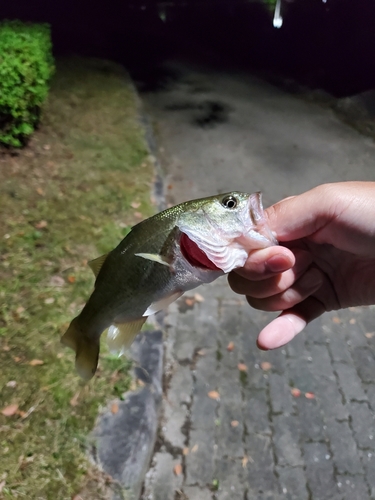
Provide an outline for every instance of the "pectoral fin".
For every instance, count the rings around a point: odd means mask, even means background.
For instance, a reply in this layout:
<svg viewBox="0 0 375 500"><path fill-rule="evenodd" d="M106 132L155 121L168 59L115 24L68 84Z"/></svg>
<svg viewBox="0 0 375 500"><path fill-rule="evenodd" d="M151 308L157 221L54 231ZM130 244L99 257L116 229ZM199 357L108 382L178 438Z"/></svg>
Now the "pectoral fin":
<svg viewBox="0 0 375 500"><path fill-rule="evenodd" d="M111 352L115 353L122 354L130 347L139 331L140 331L143 325L146 320L146 316L133 321L125 323L111 325L108 330L107 335L107 343L109 348Z"/></svg>
<svg viewBox="0 0 375 500"><path fill-rule="evenodd" d="M183 293L182 291L178 291L162 299L151 304L147 309L143 315L144 316L148 316L154 314L159 311L166 308L167 307L181 296Z"/></svg>
<svg viewBox="0 0 375 500"><path fill-rule="evenodd" d="M94 273L95 276L97 277L99 273L101 268L105 261L108 255L108 253L88 262L89 267L91 268Z"/></svg>
<svg viewBox="0 0 375 500"><path fill-rule="evenodd" d="M163 257L161 255L148 253L136 253L135 255L143 258L147 260L153 261L166 266L169 267L170 265L170 263Z"/></svg>

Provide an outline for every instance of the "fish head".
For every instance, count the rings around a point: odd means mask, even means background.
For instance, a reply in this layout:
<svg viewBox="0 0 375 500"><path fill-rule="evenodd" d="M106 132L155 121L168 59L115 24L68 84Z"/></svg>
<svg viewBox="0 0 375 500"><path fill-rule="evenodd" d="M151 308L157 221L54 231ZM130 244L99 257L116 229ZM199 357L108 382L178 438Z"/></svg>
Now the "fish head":
<svg viewBox="0 0 375 500"><path fill-rule="evenodd" d="M260 192L251 194L239 192L232 192L186 203L186 210L182 211L177 221L177 225L182 234L180 242L184 254L187 258L191 257L194 262L200 261L205 264L204 259L198 257L194 251L195 246L217 268L227 273L236 268L243 267L248 257L250 251L278 244L267 223L262 204L262 197Z"/></svg>

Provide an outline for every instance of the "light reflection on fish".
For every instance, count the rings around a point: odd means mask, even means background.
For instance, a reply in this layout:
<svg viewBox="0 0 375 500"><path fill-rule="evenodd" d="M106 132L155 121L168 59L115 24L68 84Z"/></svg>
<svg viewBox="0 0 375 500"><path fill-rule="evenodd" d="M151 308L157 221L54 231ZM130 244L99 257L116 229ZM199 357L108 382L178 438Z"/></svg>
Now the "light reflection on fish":
<svg viewBox="0 0 375 500"><path fill-rule="evenodd" d="M108 328L107 338L111 350L122 352L129 347L149 315L153 314L166 307L185 292L205 283L210 283L220 276L244 265L250 251L278 244L265 221L260 193L250 194L234 192L196 200L188 201L163 211L136 225L113 251L89 263L96 276L95 289L81 312L72 322L62 338L62 342L76 351L76 370L85 379L90 379L97 369L101 333Z"/></svg>

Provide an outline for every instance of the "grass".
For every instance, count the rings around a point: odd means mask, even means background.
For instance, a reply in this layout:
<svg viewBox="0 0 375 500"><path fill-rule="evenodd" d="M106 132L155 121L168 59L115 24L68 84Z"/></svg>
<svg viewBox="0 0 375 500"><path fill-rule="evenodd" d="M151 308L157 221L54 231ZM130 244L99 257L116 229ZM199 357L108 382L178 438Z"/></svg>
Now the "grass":
<svg viewBox="0 0 375 500"><path fill-rule="evenodd" d="M0 151L0 496L5 499L22 498L63 500L74 498L80 491L91 490L86 498L96 499L105 498L107 478L96 472L86 458L87 435L92 428L99 409L109 398L120 397L130 384L129 362L111 356L103 349L97 376L85 387L74 372L74 353L61 345L59 339L73 316L77 314L92 290L94 278L86 262L113 248L121 240L132 225L153 212L150 195L153 173L142 130L139 124L136 97L127 75L119 66L104 61L83 59L68 59L59 62L40 127L26 148L18 152ZM11 405L14 414L8 417L1 412Z"/></svg>

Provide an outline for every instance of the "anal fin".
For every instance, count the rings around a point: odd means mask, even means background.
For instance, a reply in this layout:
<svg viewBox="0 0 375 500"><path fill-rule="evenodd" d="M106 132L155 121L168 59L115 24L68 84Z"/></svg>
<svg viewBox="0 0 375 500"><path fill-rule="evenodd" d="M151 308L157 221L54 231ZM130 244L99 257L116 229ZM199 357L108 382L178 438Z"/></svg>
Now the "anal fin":
<svg viewBox="0 0 375 500"><path fill-rule="evenodd" d="M117 323L110 326L107 333L107 342L109 349L113 353L117 353L121 355L130 347L139 331L140 331L143 325L146 320L146 316L133 321L125 323Z"/></svg>

